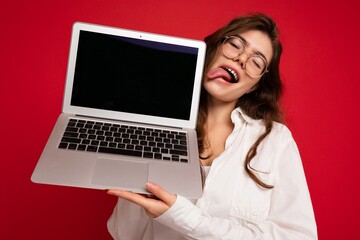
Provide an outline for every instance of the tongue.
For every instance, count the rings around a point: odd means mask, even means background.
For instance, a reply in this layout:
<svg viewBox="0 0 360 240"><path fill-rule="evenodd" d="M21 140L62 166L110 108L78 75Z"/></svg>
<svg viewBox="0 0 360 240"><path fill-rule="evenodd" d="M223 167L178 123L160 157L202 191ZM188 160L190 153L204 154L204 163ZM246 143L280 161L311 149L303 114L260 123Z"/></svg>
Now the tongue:
<svg viewBox="0 0 360 240"><path fill-rule="evenodd" d="M230 82L232 78L232 77L227 71L222 68L216 68L211 70L207 73L207 77L210 79L218 78L222 78L227 81Z"/></svg>

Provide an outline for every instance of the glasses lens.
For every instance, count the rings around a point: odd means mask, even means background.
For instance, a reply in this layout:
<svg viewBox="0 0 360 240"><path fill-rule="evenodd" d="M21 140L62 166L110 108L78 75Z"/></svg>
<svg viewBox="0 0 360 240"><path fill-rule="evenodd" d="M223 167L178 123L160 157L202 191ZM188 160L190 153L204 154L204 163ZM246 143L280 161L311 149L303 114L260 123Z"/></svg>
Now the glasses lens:
<svg viewBox="0 0 360 240"><path fill-rule="evenodd" d="M262 57L254 55L247 60L245 68L247 73L251 76L255 77L260 76L265 72L266 68L266 64L265 60Z"/></svg>
<svg viewBox="0 0 360 240"><path fill-rule="evenodd" d="M223 53L226 57L230 58L234 58L238 56L243 52L244 48L244 44L238 38L234 37L229 37L224 41L223 46Z"/></svg>

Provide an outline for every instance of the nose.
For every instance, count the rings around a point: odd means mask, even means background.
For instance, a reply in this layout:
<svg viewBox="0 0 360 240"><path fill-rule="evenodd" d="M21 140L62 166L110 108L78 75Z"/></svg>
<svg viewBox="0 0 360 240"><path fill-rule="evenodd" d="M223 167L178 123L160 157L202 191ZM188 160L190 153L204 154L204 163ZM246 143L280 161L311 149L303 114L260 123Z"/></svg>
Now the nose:
<svg viewBox="0 0 360 240"><path fill-rule="evenodd" d="M245 67L246 62L249 57L249 53L248 55L245 51L239 54L231 60L236 61L240 64L240 65L243 70Z"/></svg>

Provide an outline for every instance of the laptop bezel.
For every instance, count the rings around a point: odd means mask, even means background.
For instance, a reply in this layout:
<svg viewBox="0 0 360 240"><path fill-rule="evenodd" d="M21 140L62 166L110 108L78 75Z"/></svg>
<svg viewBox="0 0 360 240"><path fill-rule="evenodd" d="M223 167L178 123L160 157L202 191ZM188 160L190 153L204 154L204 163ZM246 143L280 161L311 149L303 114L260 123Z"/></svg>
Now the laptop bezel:
<svg viewBox="0 0 360 240"><path fill-rule="evenodd" d="M194 129L196 125L202 78L206 46L204 42L199 40L186 39L158 34L104 26L80 22L76 22L73 26L72 33L72 38L69 56L68 69L66 78L66 82L62 112L66 113L101 118L131 122L136 122L170 127ZM71 96L73 88L75 69L79 38L81 30L120 36L131 37L131 38L148 40L180 45L185 46L194 47L198 49L198 55L197 59L194 83L192 98L190 113L190 118L187 120L168 118L129 113L104 110L82 107L71 105Z"/></svg>

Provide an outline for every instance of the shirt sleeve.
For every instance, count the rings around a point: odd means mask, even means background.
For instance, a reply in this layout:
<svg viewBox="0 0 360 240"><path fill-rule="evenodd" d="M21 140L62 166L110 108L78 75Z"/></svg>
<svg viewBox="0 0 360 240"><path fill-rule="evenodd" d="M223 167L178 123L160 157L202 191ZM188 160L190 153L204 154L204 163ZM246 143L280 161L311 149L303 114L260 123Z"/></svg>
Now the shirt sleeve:
<svg viewBox="0 0 360 240"><path fill-rule="evenodd" d="M276 157L278 158L275 168L275 182L273 192L270 200L271 204L269 213L265 221L259 223L255 223L247 221L240 222L230 218L219 218L203 214L200 209L185 198L178 195L176 200L169 210L155 220L181 233L186 239L235 239L258 240L312 240L317 239L317 230L310 197L299 153L296 145L293 139L289 138L281 147Z"/></svg>

